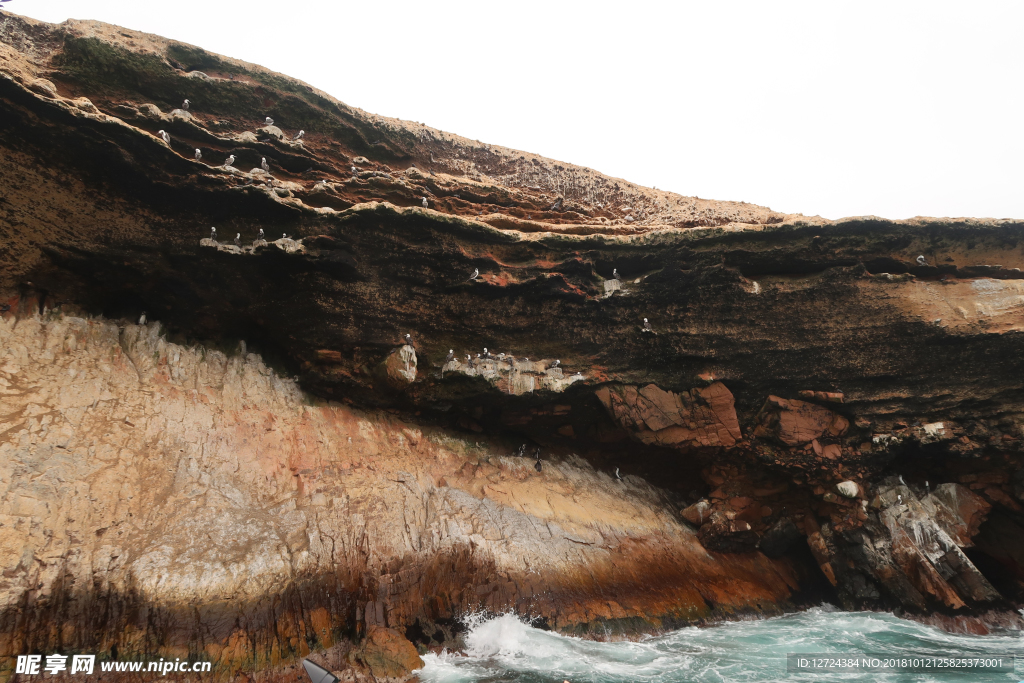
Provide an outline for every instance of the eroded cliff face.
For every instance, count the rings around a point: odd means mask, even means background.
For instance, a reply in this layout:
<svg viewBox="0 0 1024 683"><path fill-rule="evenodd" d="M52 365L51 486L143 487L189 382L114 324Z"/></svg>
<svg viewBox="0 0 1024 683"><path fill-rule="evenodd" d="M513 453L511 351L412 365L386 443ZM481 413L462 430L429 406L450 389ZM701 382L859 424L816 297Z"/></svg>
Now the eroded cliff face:
<svg viewBox="0 0 1024 683"><path fill-rule="evenodd" d="M356 110L299 81L173 41L91 22L49 25L0 14L0 212L3 319L2 511L4 634L11 652L63 643L133 652L205 652L223 671L275 671L311 648L344 648L372 628L392 627L423 646L451 640L457 616L470 609L514 609L571 632L634 632L748 611L764 613L825 597L849 608L895 609L954 628L1016 627L1024 593L1024 356L1024 222L1011 220L854 218L830 221L647 189L585 169ZM366 647L392 638L375 630Z"/></svg>
<svg viewBox="0 0 1024 683"><path fill-rule="evenodd" d="M492 439L473 440L311 398L252 354L234 356L167 343L157 325L139 326L53 314L0 321L2 408L0 543L5 569L0 583L2 651L118 651L122 658L146 653L209 658L225 671L264 669L379 625L415 630L423 644L450 641L456 617L477 610L512 610L542 618L553 628L626 632L744 612L776 612L800 586L800 571L790 562L752 554L738 559L707 552L660 491L636 476L617 481L568 451L544 455L541 468Z"/></svg>

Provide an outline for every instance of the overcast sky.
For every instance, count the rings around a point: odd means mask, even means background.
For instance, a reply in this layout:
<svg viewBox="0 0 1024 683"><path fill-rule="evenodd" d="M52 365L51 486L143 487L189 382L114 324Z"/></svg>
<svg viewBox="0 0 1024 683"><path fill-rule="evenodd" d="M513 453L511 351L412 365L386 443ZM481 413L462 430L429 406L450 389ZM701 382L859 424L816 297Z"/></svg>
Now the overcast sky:
<svg viewBox="0 0 1024 683"><path fill-rule="evenodd" d="M869 1L787 2L527 2L276 2L211 0L171 3L124 0L12 0L6 9L46 21L95 19L173 38L294 76L366 111L415 121L481 141L529 151L646 185L707 198L748 201L780 211L832 217L872 214L898 219L919 215L1024 218L1024 58L1019 40L1024 22L1024 2Z"/></svg>

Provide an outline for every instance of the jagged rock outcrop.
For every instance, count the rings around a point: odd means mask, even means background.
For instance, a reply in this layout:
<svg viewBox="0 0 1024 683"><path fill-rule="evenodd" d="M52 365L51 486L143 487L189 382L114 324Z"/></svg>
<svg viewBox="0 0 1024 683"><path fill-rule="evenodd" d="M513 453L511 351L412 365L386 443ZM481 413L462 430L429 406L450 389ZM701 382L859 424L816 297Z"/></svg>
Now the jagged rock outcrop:
<svg viewBox="0 0 1024 683"><path fill-rule="evenodd" d="M0 605L0 654L62 646L151 653L203 652L226 677L242 671L282 677L312 647L341 667L369 630L389 628L424 647L455 643L458 616L470 609L517 610L565 632L641 631L823 599L984 626L991 614L1007 625L1024 601L1024 273L1024 222L1018 220L855 217L834 221L654 191L586 169L363 112L287 76L173 41L88 21L50 25L0 14L0 232L0 407Z"/></svg>

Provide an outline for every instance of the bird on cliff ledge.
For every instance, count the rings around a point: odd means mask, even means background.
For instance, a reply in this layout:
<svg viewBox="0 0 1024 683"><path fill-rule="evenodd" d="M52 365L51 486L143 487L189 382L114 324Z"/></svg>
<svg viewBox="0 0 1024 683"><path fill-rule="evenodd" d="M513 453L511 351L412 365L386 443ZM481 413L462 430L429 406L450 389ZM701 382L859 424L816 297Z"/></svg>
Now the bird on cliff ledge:
<svg viewBox="0 0 1024 683"><path fill-rule="evenodd" d="M189 110L190 102L188 99L185 99L181 108L186 111L188 111Z"/></svg>
<svg viewBox="0 0 1024 683"><path fill-rule="evenodd" d="M923 266L927 265L927 261L924 255L919 255L916 259L916 261L919 266Z"/></svg>
<svg viewBox="0 0 1024 683"><path fill-rule="evenodd" d="M554 368L558 367L560 364L560 360L555 360L551 367Z"/></svg>
<svg viewBox="0 0 1024 683"><path fill-rule="evenodd" d="M491 355L487 348L488 347L484 347L483 352L483 358L486 359L490 359Z"/></svg>
<svg viewBox="0 0 1024 683"><path fill-rule="evenodd" d="M158 133L161 137L165 143L169 145L171 141L169 134L167 132L163 130L159 130Z"/></svg>
<svg viewBox="0 0 1024 683"><path fill-rule="evenodd" d="M139 320L138 324L141 326L146 324L146 320L147 320L145 311L142 311Z"/></svg>
<svg viewBox="0 0 1024 683"><path fill-rule="evenodd" d="M261 158L261 168L265 171L269 173L270 169L269 165L265 157Z"/></svg>
<svg viewBox="0 0 1024 683"><path fill-rule="evenodd" d="M406 333L404 336L404 343L407 345L412 346L413 342L410 334Z"/></svg>
<svg viewBox="0 0 1024 683"><path fill-rule="evenodd" d="M211 235L210 239L212 240L216 240L216 229L215 227L211 227Z"/></svg>
<svg viewBox="0 0 1024 683"><path fill-rule="evenodd" d="M269 116L265 118L265 124L266 126L270 126L274 125L274 120L270 117Z"/></svg>
<svg viewBox="0 0 1024 683"><path fill-rule="evenodd" d="M294 136L293 140L300 140L304 135L304 130L299 129L301 130Z"/></svg>
<svg viewBox="0 0 1024 683"><path fill-rule="evenodd" d="M617 280L621 279L619 274L618 273L616 268L613 268L613 271L612 275L613 279Z"/></svg>
<svg viewBox="0 0 1024 683"><path fill-rule="evenodd" d="M240 233L236 233L236 237L234 238L234 242L235 246L240 246L241 243L240 238Z"/></svg>
<svg viewBox="0 0 1024 683"><path fill-rule="evenodd" d="M260 240L264 240L264 231L263 229L259 229L258 238Z"/></svg>
<svg viewBox="0 0 1024 683"><path fill-rule="evenodd" d="M469 279L469 281L474 281L478 278L480 273L478 268L475 268Z"/></svg>
<svg viewBox="0 0 1024 683"><path fill-rule="evenodd" d="M197 147L195 150L195 158L197 161L201 160L202 154L201 150Z"/></svg>
<svg viewBox="0 0 1024 683"><path fill-rule="evenodd" d="M616 467L615 472L615 479L619 481L623 481L620 475L620 472L618 467Z"/></svg>
<svg viewBox="0 0 1024 683"><path fill-rule="evenodd" d="M445 364L449 363L454 359L455 355L453 349L450 349L447 356L446 355Z"/></svg>
<svg viewBox="0 0 1024 683"><path fill-rule="evenodd" d="M650 324L647 318L643 318L643 331L646 332L653 332L652 326Z"/></svg>
<svg viewBox="0 0 1024 683"><path fill-rule="evenodd" d="M227 167L232 166L235 161L236 157L232 154L225 160L224 165L225 166Z"/></svg>
<svg viewBox="0 0 1024 683"><path fill-rule="evenodd" d="M424 208L428 208L428 201L426 197L422 197L422 207Z"/></svg>

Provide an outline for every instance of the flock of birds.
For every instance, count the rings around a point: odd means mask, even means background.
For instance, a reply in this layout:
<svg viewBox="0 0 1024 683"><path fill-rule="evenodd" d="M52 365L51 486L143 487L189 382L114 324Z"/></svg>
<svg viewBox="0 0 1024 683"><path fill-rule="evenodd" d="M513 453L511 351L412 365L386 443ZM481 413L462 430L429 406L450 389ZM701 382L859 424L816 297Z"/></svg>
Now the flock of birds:
<svg viewBox="0 0 1024 683"><path fill-rule="evenodd" d="M162 129L157 132L167 146L171 146L171 138L168 132ZM235 155L232 154L228 156L223 165L229 167L233 166L236 159ZM270 166L264 156L261 160L261 167L264 172L270 173ZM299 141L304 137L305 131L300 129L296 135L291 139L294 141ZM194 155L195 161L200 161L203 155L201 149L196 147ZM190 100L184 99L181 109L185 111L189 111L190 105ZM265 118L265 126L274 126L274 120L269 116ZM424 197L424 206L426 206L426 200Z"/></svg>

